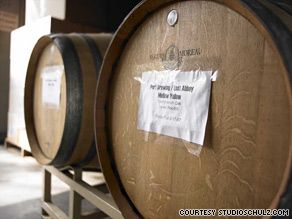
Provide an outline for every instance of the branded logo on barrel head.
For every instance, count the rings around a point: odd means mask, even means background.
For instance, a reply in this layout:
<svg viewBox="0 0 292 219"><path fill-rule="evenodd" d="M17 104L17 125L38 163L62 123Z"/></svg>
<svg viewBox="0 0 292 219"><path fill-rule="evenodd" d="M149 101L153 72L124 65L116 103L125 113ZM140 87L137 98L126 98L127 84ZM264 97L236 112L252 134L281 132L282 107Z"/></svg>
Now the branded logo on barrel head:
<svg viewBox="0 0 292 219"><path fill-rule="evenodd" d="M171 46L167 48L165 53L153 54L150 55L150 59L153 60L161 59L163 67L167 70L177 70L182 65L184 56L197 56L201 54L201 48L189 49L183 50L179 50L175 45L171 45Z"/></svg>
<svg viewBox="0 0 292 219"><path fill-rule="evenodd" d="M162 64L166 70L173 70L178 69L182 62L182 57L180 57L179 53L179 49L173 45L167 49L163 60L162 59Z"/></svg>

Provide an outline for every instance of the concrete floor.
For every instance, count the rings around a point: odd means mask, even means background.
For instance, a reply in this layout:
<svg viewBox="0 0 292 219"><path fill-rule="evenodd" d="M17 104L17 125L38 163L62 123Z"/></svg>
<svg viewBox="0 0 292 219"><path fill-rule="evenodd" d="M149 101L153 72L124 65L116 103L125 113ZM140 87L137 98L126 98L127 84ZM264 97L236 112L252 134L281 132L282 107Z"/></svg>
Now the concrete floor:
<svg viewBox="0 0 292 219"><path fill-rule="evenodd" d="M20 151L12 147L7 149L0 145L0 219L37 219L42 218L41 213L40 201L42 196L42 181L43 177L42 168L32 157L20 157ZM68 215L69 196L69 187L58 179L53 176L52 179L52 186L53 202L56 204ZM94 184L95 182L103 180L102 173L89 173L83 178L90 184ZM87 201L83 199L82 204L82 211L89 211L97 209Z"/></svg>

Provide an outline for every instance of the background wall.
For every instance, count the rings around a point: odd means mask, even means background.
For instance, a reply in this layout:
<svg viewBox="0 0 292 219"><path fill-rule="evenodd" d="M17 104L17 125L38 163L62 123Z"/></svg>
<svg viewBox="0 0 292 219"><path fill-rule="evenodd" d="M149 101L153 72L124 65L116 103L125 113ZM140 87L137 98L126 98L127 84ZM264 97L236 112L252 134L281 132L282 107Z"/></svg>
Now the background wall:
<svg viewBox="0 0 292 219"><path fill-rule="evenodd" d="M0 56L0 143L3 143L3 141L6 135L7 129L7 117L8 105L9 77L9 59L10 33L2 31L0 31L0 51L1 49Z"/></svg>
<svg viewBox="0 0 292 219"><path fill-rule="evenodd" d="M111 32L115 31L127 15L141 0L98 0L100 1L94 0L67 0L66 5L66 19L71 20L69 21L80 23L82 24L96 27L102 30L111 31Z"/></svg>
<svg viewBox="0 0 292 219"><path fill-rule="evenodd" d="M25 0L1 0L0 3L0 143L4 143L3 142L6 136L7 130L7 119L9 92L9 67L10 45L10 32L20 26L24 25L24 16Z"/></svg>

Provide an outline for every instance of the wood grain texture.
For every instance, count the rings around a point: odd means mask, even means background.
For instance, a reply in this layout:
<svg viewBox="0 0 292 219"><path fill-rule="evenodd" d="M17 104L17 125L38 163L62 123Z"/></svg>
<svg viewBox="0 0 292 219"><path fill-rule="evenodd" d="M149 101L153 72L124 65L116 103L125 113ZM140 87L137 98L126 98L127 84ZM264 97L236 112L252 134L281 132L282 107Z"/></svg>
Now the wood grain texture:
<svg viewBox="0 0 292 219"><path fill-rule="evenodd" d="M47 158L52 159L57 155L58 149L61 142L64 128L65 121L66 107L66 90L65 71L62 72L60 96L60 104L59 108L50 108L45 106L42 99L42 88L43 84L42 73L45 67L60 66L64 66L61 54L56 44L53 42L47 45L40 56L36 72L34 88L35 91L33 107L34 105L34 117L36 133L39 144L42 151Z"/></svg>
<svg viewBox="0 0 292 219"><path fill-rule="evenodd" d="M141 7L136 8L120 28L110 46L99 79L96 98L96 135L102 168L110 190L118 205L126 218L139 217L139 212L143 218L179 218L178 211L182 208L225 208L276 208L288 182L291 165L291 88L288 74L278 49L273 40L261 23L250 11L237 1L217 1L185 1L168 4L159 3L164 6L150 14L157 5L147 0ZM141 76L142 72L152 70L163 70L161 59L151 60L149 55L165 53L166 49L173 44L180 50L184 50L200 48L201 54L197 56L184 56L179 69L183 71L198 70L219 70L218 80L212 83L211 99L206 138L199 158L187 152L188 143L182 140L137 130L137 120L140 84L134 77ZM173 28L166 23L167 13L175 8L180 16L178 22Z"/></svg>
<svg viewBox="0 0 292 219"><path fill-rule="evenodd" d="M25 84L24 103L25 121L26 125L26 129L32 153L39 163L44 164L48 164L52 161L48 157L44 155L39 145L36 133L34 117L34 103L33 105L34 99L34 91L35 81L35 75L40 54L45 48L49 44L53 42L51 38L47 36L40 38L36 46L35 46L31 55L27 71L26 79Z"/></svg>
<svg viewBox="0 0 292 219"><path fill-rule="evenodd" d="M35 158L42 164L55 164L57 159L69 156L69 158L57 162L57 166L72 165L81 165L92 168L99 168L98 157L96 153L94 141L94 127L93 123L95 94L98 72L101 64L100 60L96 65L96 55L91 54L93 50L101 54L101 59L112 36L111 34L91 34L88 36L77 34L69 34L65 35L59 35L45 36L40 39L36 45L32 54L28 69L25 92L25 115L29 141ZM42 81L41 74L46 66L63 65L64 69L62 77L60 100L60 105L59 109L51 109L42 103ZM65 137L66 127L70 128L70 120L81 127L77 127L78 132L76 136L68 135L68 129ZM72 142L70 141L64 141L64 138L74 138L77 140L71 145L64 145L63 142ZM78 94L81 104L73 102L74 98L68 98ZM80 121L75 122L78 118L71 117L80 111ZM72 51L76 53L76 57L69 56L68 51ZM71 71L73 66L77 66L81 71ZM68 115L68 108L71 108L72 114ZM71 74L81 74L74 76L74 82ZM95 41L102 45L99 51L99 45ZM89 41L94 43L88 45ZM85 41L85 37L90 38ZM65 47L70 45L70 49ZM72 63L75 59L76 63ZM75 80L80 77L80 80Z"/></svg>

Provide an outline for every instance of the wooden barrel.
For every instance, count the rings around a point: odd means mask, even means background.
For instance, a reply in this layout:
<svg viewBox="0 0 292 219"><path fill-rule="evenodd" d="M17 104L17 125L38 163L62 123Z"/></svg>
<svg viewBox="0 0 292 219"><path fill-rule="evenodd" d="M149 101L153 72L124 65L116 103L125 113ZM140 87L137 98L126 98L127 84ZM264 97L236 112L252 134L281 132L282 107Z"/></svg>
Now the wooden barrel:
<svg viewBox="0 0 292 219"><path fill-rule="evenodd" d="M95 92L98 76L104 55L112 36L111 34L68 34L66 35L60 34L41 37L33 50L28 67L25 88L25 119L27 132L31 150L33 155L39 163L46 165L64 166L65 165L99 167L94 136L94 123L93 125Z"/></svg>
<svg viewBox="0 0 292 219"><path fill-rule="evenodd" d="M152 1L148 0L141 3L131 12L115 34L107 52L101 71L97 88L95 116L96 139L103 173L113 197L125 218L180 218L179 209L246 209L287 208L291 207L291 162L292 148L291 119L292 34L288 26L292 24L291 16L283 10L265 1L257 0L206 0L174 1L168 0ZM187 150L197 146L189 142L178 138L138 129L138 113L141 96L141 75L148 71L164 72L168 70L179 70L184 73L196 70L218 72L218 80L212 83L207 126L203 146L197 156Z"/></svg>

